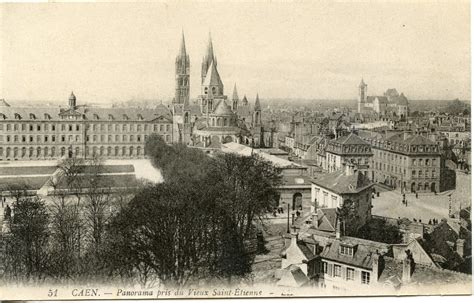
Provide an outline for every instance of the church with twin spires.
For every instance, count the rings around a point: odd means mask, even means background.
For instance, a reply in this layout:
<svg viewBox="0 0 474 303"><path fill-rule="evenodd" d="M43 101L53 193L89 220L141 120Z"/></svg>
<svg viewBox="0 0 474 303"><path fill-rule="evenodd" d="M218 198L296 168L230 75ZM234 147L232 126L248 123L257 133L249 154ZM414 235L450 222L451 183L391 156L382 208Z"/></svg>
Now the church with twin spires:
<svg viewBox="0 0 474 303"><path fill-rule="evenodd" d="M262 147L264 143L264 131L262 121L262 111L258 94L253 105L249 104L246 96L239 98L235 83L231 100L224 92L224 85L218 71L218 62L214 52L212 41L210 35L206 51L202 61L200 81L201 85L200 94L191 103L190 92L190 60L187 52L183 32L180 50L175 62L175 96L172 103L173 125L173 137L175 143L181 143L191 146L208 149L219 149L221 144L232 142L239 143L255 147Z"/></svg>

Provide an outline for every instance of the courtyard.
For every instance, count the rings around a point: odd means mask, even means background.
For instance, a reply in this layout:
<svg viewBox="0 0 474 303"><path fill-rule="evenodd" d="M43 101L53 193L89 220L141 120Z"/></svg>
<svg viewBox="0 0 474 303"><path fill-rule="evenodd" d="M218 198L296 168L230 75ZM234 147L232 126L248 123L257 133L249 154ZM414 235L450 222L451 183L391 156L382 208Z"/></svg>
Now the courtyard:
<svg viewBox="0 0 474 303"><path fill-rule="evenodd" d="M450 195L451 197L451 206L453 212L459 211L460 206L463 208L471 205L471 176L457 170L456 175L456 189L440 193L436 195L432 193L419 194L417 199L413 193L407 193L406 198L408 202L406 207L402 202L402 194L397 190L388 190L376 184L376 190L380 192L380 196L373 199L372 203L373 205L372 214L375 215L393 218L398 218L421 219L423 223L428 223L430 219L435 218L439 220L449 217L449 213Z"/></svg>

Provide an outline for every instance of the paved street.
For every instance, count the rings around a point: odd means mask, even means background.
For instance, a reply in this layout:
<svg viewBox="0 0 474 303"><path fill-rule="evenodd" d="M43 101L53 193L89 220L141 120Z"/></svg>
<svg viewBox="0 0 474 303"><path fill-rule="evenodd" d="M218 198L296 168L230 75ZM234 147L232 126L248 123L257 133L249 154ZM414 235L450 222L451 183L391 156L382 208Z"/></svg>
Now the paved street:
<svg viewBox="0 0 474 303"><path fill-rule="evenodd" d="M467 175L461 172L457 172L457 183L456 190L444 192L437 195L431 193L427 194L420 194L417 200L414 194L407 194L408 206L402 205L402 196L398 190L392 191L387 191L383 189L377 188L380 192L380 197L376 197L373 201L373 205L372 214L382 216L394 218L402 217L421 219L423 223L428 223L429 219L437 218L438 220L448 217L449 201L449 195L452 194L452 207L454 211L459 210L460 202L463 207L470 205L471 201L471 175Z"/></svg>

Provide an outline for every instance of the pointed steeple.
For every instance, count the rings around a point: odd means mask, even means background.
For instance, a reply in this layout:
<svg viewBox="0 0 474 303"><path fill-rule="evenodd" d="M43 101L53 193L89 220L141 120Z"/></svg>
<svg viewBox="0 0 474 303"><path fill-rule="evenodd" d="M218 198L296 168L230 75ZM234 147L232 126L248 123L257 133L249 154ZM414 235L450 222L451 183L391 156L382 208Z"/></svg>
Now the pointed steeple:
<svg viewBox="0 0 474 303"><path fill-rule="evenodd" d="M246 97L246 96L245 94L242 100L243 105L246 106L248 105L248 101Z"/></svg>
<svg viewBox="0 0 474 303"><path fill-rule="evenodd" d="M209 32L209 40L207 48L206 53L203 59L202 64L201 74L202 82L203 83L205 79L210 66L213 61L215 66L217 66L217 61L215 56L214 53L211 35Z"/></svg>
<svg viewBox="0 0 474 303"><path fill-rule="evenodd" d="M233 93L232 98L232 100L237 101L239 100L238 94L236 86L236 83L234 83Z"/></svg>
<svg viewBox="0 0 474 303"><path fill-rule="evenodd" d="M187 54L186 53L185 41L184 30L182 32L182 37L180 51L180 56L182 57L186 57Z"/></svg>
<svg viewBox="0 0 474 303"><path fill-rule="evenodd" d="M257 92L256 100L255 102L254 111L261 111L261 107L259 99L259 96Z"/></svg>
<svg viewBox="0 0 474 303"><path fill-rule="evenodd" d="M364 81L362 77L361 79L361 83L360 81L359 87L362 88L366 86L365 82Z"/></svg>
<svg viewBox="0 0 474 303"><path fill-rule="evenodd" d="M214 61L214 63L217 67L217 60L216 62L215 57L213 49L213 46L211 34L209 31L209 39L207 48L206 59L209 61Z"/></svg>

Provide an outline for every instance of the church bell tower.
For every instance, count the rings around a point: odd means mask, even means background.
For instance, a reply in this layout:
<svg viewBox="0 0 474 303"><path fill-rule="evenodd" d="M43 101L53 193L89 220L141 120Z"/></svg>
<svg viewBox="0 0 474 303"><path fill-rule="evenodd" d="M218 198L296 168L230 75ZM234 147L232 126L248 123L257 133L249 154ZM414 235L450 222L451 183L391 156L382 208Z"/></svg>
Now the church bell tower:
<svg viewBox="0 0 474 303"><path fill-rule="evenodd" d="M190 61L189 56L186 52L184 33L183 31L182 38L180 52L176 59L175 65L176 69L175 97L173 101L174 104L182 104L189 105L190 87Z"/></svg>

